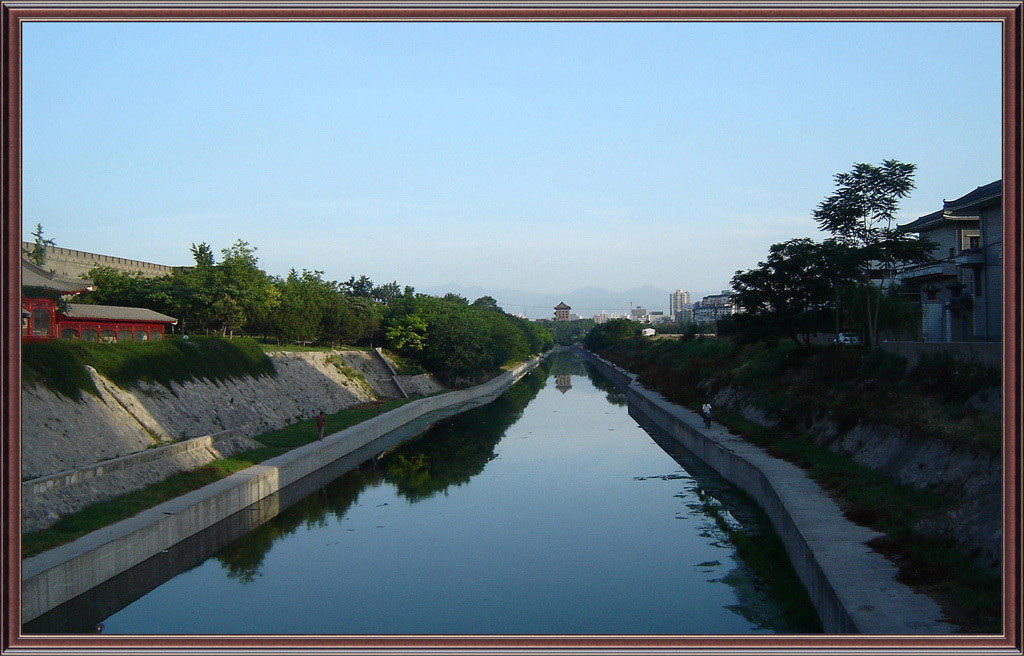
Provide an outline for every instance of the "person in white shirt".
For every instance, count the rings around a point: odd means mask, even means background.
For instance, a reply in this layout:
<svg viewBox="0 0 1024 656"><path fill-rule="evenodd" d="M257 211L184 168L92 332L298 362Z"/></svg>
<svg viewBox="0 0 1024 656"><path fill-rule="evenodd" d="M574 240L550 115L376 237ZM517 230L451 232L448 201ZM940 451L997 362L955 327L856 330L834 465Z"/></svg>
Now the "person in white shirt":
<svg viewBox="0 0 1024 656"><path fill-rule="evenodd" d="M702 415L704 419L704 423L706 428L711 428L711 419L712 407L709 402L705 402L702 407Z"/></svg>

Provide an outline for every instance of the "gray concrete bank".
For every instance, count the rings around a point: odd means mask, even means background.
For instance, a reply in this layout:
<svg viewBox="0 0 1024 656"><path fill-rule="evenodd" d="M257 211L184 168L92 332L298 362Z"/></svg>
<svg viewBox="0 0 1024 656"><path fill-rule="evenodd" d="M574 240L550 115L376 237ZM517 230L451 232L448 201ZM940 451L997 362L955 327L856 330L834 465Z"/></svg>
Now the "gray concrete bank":
<svg viewBox="0 0 1024 656"><path fill-rule="evenodd" d="M400 407L312 443L236 473L217 482L144 511L135 516L91 533L77 540L22 561L21 622L27 622L203 530L331 464L344 456L425 415L500 393L512 385L537 366L542 358L535 358L478 386L412 401Z"/></svg>
<svg viewBox="0 0 1024 656"><path fill-rule="evenodd" d="M837 504L799 467L769 455L766 451L716 425L706 430L699 415L641 386L634 375L587 351L586 356L602 374L625 389L631 409L635 408L737 487L745 491L767 514L819 614L825 630L830 633L897 634L943 633L954 631L933 599L915 592L896 580L897 567L866 544L881 534L848 521Z"/></svg>
<svg viewBox="0 0 1024 656"><path fill-rule="evenodd" d="M220 432L138 452L86 466L28 480L22 483L22 532L30 532L47 528L64 517L91 504L152 485L174 474L195 469L216 460L244 451L261 447L259 443L240 435L233 428Z"/></svg>

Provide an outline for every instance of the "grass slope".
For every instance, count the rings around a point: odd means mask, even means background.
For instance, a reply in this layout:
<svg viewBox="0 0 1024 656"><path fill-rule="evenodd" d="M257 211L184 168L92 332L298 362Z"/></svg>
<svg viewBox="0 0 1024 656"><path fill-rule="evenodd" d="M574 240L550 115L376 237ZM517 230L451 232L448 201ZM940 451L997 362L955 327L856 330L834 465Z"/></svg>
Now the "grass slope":
<svg viewBox="0 0 1024 656"><path fill-rule="evenodd" d="M255 377L274 374L273 363L256 341L247 338L228 340L216 337L191 336L186 339L172 338L150 342L123 342L107 343L72 340L56 340L49 342L24 344L22 352L22 374L24 383L40 384L73 400L80 400L82 392L99 395L85 367L90 366L123 389L141 381L155 382L166 386L197 379L219 380L248 376Z"/></svg>

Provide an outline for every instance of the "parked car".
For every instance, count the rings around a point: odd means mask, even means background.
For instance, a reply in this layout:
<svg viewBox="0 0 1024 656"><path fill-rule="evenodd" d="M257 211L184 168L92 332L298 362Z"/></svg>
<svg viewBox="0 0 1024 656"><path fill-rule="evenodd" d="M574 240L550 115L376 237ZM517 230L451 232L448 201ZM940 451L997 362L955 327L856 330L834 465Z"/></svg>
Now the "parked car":
<svg viewBox="0 0 1024 656"><path fill-rule="evenodd" d="M844 332L838 334L833 343L837 345L850 346L857 346L861 345L861 339L859 334L855 332Z"/></svg>

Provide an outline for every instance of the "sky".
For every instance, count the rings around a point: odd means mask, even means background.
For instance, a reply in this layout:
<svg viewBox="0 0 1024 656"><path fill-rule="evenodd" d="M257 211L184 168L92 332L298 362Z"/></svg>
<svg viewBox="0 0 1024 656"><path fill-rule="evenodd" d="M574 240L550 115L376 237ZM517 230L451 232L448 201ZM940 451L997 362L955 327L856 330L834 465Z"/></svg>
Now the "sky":
<svg viewBox="0 0 1024 656"><path fill-rule="evenodd" d="M821 237L811 216L816 204L835 189L832 176L859 163L893 158L917 164L917 188L901 205L900 217L910 220L1001 176L1001 35L999 23L25 23L23 30L23 236L39 222L59 246L173 265L189 264L191 243L208 242L218 251L240 238L256 246L261 265L273 275L307 267L343 281L353 274L422 287L451 283L558 293L592 285L620 291L644 285L691 290L696 297L726 288L735 270L754 267L772 243L803 236Z"/></svg>

